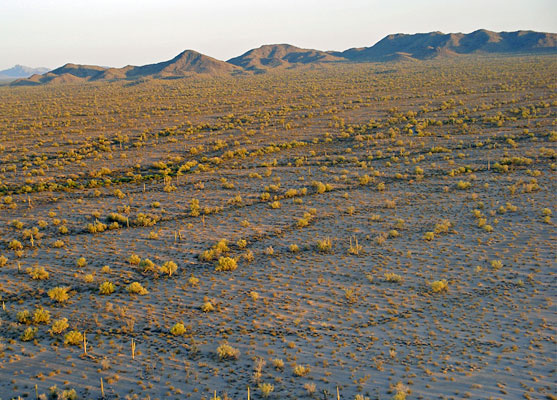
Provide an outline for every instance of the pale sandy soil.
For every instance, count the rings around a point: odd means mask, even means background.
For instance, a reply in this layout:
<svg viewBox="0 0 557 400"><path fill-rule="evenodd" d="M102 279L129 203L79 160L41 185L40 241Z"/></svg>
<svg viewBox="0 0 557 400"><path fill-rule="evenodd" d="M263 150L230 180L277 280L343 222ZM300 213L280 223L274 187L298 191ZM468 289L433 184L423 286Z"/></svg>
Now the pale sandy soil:
<svg viewBox="0 0 557 400"><path fill-rule="evenodd" d="M224 81L167 81L124 87L118 84L33 88L0 88L1 177L0 251L8 260L0 269L0 288L6 311L0 311L0 398L7 399L45 394L55 385L61 391L75 389L78 398L99 399L101 377L106 398L210 399L216 390L221 399L246 399L249 385L253 399L263 398L260 383L272 384L272 399L336 398L337 386L342 398L399 399L549 399L556 399L555 370L555 193L557 97L555 89L556 57L539 57L385 66L353 66ZM224 238L229 242L225 256L237 258L237 270L215 272L216 261L203 261L198 256ZM132 254L160 265L172 259L179 268L172 276L145 271L127 262ZM109 225L109 213L129 216L130 226L91 234L86 226L97 221ZM50 324L19 323L17 313L41 306L50 312ZM81 346L64 345L64 335L71 330L87 333L87 356ZM69 300L60 305L48 297L49 289L70 286ZM238 359L220 360L216 350L225 341L240 352ZM67 317L69 327L63 334L49 334L52 321ZM50 278L34 281L25 270L44 266ZM139 226L134 222L140 212L159 219L153 226ZM131 296L125 287L139 281L149 293ZM99 284L113 281L116 289L112 295L99 295ZM430 283L446 279L448 289L434 294ZM187 327L185 335L174 336L169 331L179 321ZM20 340L27 327L38 328L34 340ZM191 199L198 199L201 216L191 216ZM317 241L329 238L333 247L320 252ZM309 373L299 377L293 372L298 365L309 366ZM19 253L8 247L14 238L24 246ZM189 171L176 172L189 161L197 162ZM400 282L388 282L387 273L399 274ZM40 183L56 182L58 187L38 189ZM331 185L322 194L313 181ZM208 301L216 308L209 313L200 308ZM136 342L135 360L131 359L131 339ZM259 375L254 373L259 359L264 359ZM509 162L506 173L495 164ZM357 240L360 254L349 252ZM283 360L283 368L274 367L275 358ZM192 147L206 146L195 155Z"/></svg>

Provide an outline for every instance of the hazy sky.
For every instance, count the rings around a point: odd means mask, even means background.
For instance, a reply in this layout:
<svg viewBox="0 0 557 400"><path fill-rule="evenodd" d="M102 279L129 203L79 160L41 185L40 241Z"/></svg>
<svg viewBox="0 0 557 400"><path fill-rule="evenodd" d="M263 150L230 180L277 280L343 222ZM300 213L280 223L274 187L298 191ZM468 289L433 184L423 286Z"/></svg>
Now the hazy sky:
<svg viewBox="0 0 557 400"><path fill-rule="evenodd" d="M19 64L31 66L57 67L68 62L120 67L129 64L138 65L170 59L185 49L193 49L222 60L228 59L263 44L284 43L323 50L342 50L352 47L370 46L389 33L410 33L436 31L466 33L482 28L497 31L527 29L557 33L557 0L295 0L89 0L0 0L0 70Z"/></svg>

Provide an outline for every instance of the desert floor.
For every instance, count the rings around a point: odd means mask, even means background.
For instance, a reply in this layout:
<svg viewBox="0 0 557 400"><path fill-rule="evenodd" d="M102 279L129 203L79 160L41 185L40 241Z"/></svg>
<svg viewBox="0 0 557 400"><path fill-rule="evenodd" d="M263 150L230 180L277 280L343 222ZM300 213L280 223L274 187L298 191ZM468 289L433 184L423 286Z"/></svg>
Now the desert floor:
<svg viewBox="0 0 557 400"><path fill-rule="evenodd" d="M248 385L253 399L336 399L337 386L342 399L556 399L555 219L557 115L557 59L554 55L405 63L332 66L247 77L124 82L20 88L0 87L0 288L4 309L0 311L0 398L30 398L55 392L62 398L101 399L101 377L105 398L196 399L246 399Z"/></svg>

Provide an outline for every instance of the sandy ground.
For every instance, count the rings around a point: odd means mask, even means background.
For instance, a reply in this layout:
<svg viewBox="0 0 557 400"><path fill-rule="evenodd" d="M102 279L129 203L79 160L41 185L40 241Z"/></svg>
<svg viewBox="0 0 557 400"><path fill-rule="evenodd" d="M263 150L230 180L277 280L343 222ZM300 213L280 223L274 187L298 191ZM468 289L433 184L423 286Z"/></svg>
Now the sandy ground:
<svg viewBox="0 0 557 400"><path fill-rule="evenodd" d="M0 89L1 247L0 287L5 309L0 311L0 398L6 399L47 394L54 385L60 397L100 399L102 377L105 398L196 399L246 399L248 385L253 399L263 398L266 383L272 399L336 399L337 386L342 399L556 399L555 370L555 194L557 95L555 89L556 57L545 57L337 67L227 80L150 82L136 85L113 84ZM63 343L70 330L86 334L87 348ZM208 261L199 256L224 239L228 248ZM50 289L69 286L69 298L61 303L49 298ZM232 271L216 271L219 257L233 257L238 267ZM237 357L221 359L216 349L225 342L240 352ZM32 319L38 306L51 313L47 324ZM156 265L146 271L129 260L133 254ZM59 334L51 332L53 322L67 317L68 328ZM33 279L27 269L44 267L49 279ZM113 294L100 295L99 286L108 280L116 286ZM138 281L149 293L128 294L127 286ZM178 264L171 277L159 269L168 260ZM110 213L120 214L119 228L110 229ZM175 336L170 329L182 322L186 332ZM21 340L27 328L38 328L34 337ZM94 234L88 225L107 226ZM192 198L199 202L199 216L192 207ZM435 293L436 280L448 285ZM137 346L132 360L132 338Z"/></svg>

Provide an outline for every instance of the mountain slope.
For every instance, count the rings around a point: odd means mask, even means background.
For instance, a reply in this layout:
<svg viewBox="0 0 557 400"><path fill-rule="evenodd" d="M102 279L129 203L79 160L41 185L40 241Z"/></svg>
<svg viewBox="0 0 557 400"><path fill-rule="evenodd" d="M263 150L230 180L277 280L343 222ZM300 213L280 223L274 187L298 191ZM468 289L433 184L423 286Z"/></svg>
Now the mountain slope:
<svg viewBox="0 0 557 400"><path fill-rule="evenodd" d="M499 33L486 30L478 30L468 34L456 33L445 34L440 32L413 34L395 34L387 36L371 47L349 49L343 52L334 54L353 61L385 61L395 58L401 54L416 59L427 59L468 54L509 53L557 52L557 34L528 31L504 32Z"/></svg>
<svg viewBox="0 0 557 400"><path fill-rule="evenodd" d="M196 75L207 76L215 76L241 72L238 67L191 50L186 50L171 60L142 66L128 66L121 68L107 68L99 66L68 64L42 75L34 75L26 79L19 79L11 84L15 86L34 85L50 83L71 83L88 81L130 79L147 78L145 77L158 78L183 77Z"/></svg>
<svg viewBox="0 0 557 400"><path fill-rule="evenodd" d="M240 56L228 60L228 63L241 67L249 71L261 72L269 69L278 68L289 68L298 65L328 62L342 61L342 58L336 56L322 51L310 49L304 49L286 44L276 44L272 45L264 45L256 49L252 49Z"/></svg>
<svg viewBox="0 0 557 400"><path fill-rule="evenodd" d="M147 76L164 77L187 76L194 74L213 75L220 75L234 72L240 70L235 66L202 54L192 50L186 50L171 60L159 63L142 66L133 68L125 74L128 77L143 77Z"/></svg>

